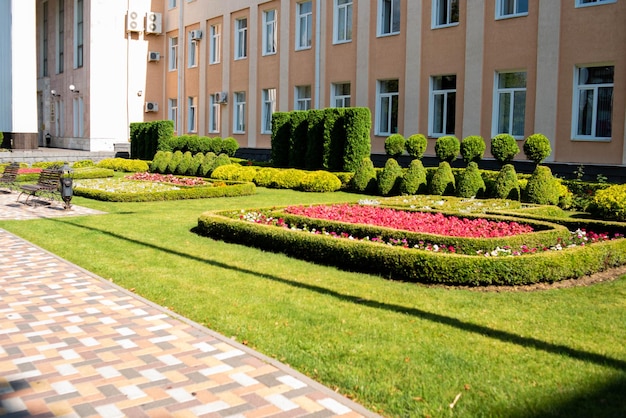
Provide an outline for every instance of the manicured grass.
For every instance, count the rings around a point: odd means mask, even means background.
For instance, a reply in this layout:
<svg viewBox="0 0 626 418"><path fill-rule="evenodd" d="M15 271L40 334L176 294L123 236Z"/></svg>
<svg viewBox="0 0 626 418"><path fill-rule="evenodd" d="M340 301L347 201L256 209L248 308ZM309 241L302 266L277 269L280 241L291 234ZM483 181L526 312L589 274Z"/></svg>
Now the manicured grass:
<svg viewBox="0 0 626 418"><path fill-rule="evenodd" d="M386 416L403 417L430 416L434 417L625 416L626 380L626 276L612 282L585 287L533 292L485 292L422 286L385 280L376 276L346 272L247 247L215 241L192 233L199 215L206 210L264 207L278 205L356 201L364 197L342 193L320 194L259 188L255 196L147 203L106 203L77 198L72 203L109 212L100 216L0 222L0 227L15 233L99 275L285 363ZM461 394L453 408L449 406Z"/></svg>

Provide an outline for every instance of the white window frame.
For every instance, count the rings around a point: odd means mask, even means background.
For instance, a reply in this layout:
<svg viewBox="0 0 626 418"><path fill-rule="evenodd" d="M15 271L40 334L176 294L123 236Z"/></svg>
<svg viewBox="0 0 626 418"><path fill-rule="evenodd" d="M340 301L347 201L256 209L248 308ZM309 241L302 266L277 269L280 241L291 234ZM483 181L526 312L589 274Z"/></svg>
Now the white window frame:
<svg viewBox="0 0 626 418"><path fill-rule="evenodd" d="M246 101L245 92L235 92L233 95L233 108L234 112L233 117L233 133L240 134L245 134L246 125Z"/></svg>
<svg viewBox="0 0 626 418"><path fill-rule="evenodd" d="M313 9L312 0L296 3L296 32L295 49L298 50L310 49L312 46L312 25ZM310 11L302 11L305 5L309 5Z"/></svg>
<svg viewBox="0 0 626 418"><path fill-rule="evenodd" d="M399 126L398 127L399 105L399 79L389 79L387 80L378 80L376 90L376 112L375 133L379 136L387 136L398 132ZM393 92L383 91L383 88L387 82L394 82L398 84L397 91ZM387 126L387 130L383 130L383 116L387 115L385 123ZM394 116L393 112L394 102L398 113ZM393 128L394 118L396 123L395 130Z"/></svg>
<svg viewBox="0 0 626 418"><path fill-rule="evenodd" d="M378 10L377 37L395 35L400 34L401 7L400 0L378 0ZM389 4L389 16L386 15L387 11L386 4ZM396 17L394 11L398 12ZM398 27L395 30L394 27Z"/></svg>
<svg viewBox="0 0 626 418"><path fill-rule="evenodd" d="M173 121L174 125L174 132L177 132L178 110L178 102L177 98L169 98L168 101L168 116L169 120Z"/></svg>
<svg viewBox="0 0 626 418"><path fill-rule="evenodd" d="M340 108L345 108L351 106L351 84L348 82L344 83L333 83L331 86L331 107ZM346 94L342 91L343 87L347 85L350 93Z"/></svg>
<svg viewBox="0 0 626 418"><path fill-rule="evenodd" d="M208 130L209 133L220 133L221 111L221 105L218 100L217 94L209 94L209 115L208 119L209 123Z"/></svg>
<svg viewBox="0 0 626 418"><path fill-rule="evenodd" d="M276 110L276 88L271 88L269 89L263 89L262 92L261 120L261 134L272 134L272 128L271 121L272 115Z"/></svg>
<svg viewBox="0 0 626 418"><path fill-rule="evenodd" d="M234 59L238 60L247 58L248 50L248 41L247 37L248 33L248 20L245 16L244 18L239 18L235 20L235 26Z"/></svg>
<svg viewBox="0 0 626 418"><path fill-rule="evenodd" d="M210 26L210 49L209 64L215 64L220 63L221 59L221 27L218 23Z"/></svg>
<svg viewBox="0 0 626 418"><path fill-rule="evenodd" d="M178 37L168 37L168 49L169 53L168 60L168 71L176 71L178 68Z"/></svg>
<svg viewBox="0 0 626 418"><path fill-rule="evenodd" d="M614 100L615 66L610 65L595 65L591 66L579 66L575 67L573 97L572 126L572 138L575 140L588 140L602 142L607 142L611 140L611 136L597 136L598 108L599 89L604 88L608 88L612 89L611 95L612 99L610 113L611 111L610 120L612 124L612 119ZM580 94L584 91L590 91L593 93L592 113L591 127L592 126L591 134L587 135L578 133L581 108ZM613 67L613 83L598 83L580 84L580 76L581 70L588 68L597 68L600 67ZM612 136L612 125L611 127L611 134Z"/></svg>
<svg viewBox="0 0 626 418"><path fill-rule="evenodd" d="M494 86L492 136L505 133L512 135L515 139L520 140L524 139L525 121L525 113L527 86L521 87L500 87L499 82L502 75L509 74L524 73L527 82L527 71L507 71L505 72L497 72L495 75ZM524 115L524 125L521 132L513 132L514 127L516 103L516 94L524 92L524 105L523 109ZM509 121L508 126L505 130L500 129L500 107L503 96L508 96L509 104L509 113L508 117Z"/></svg>
<svg viewBox="0 0 626 418"><path fill-rule="evenodd" d="M576 0L575 6L576 8L585 7L604 5L607 4L616 3L617 0L587 0L589 1L581 0Z"/></svg>
<svg viewBox="0 0 626 418"><path fill-rule="evenodd" d="M430 77L429 100L429 112L428 135L432 137L438 137L448 135L454 135L456 120L453 120L453 130L451 133L447 129L449 116L448 113L448 103L451 99L451 95L454 94L454 100L456 105L457 90L456 85L457 80L456 75L451 74L447 75L435 76ZM455 88L435 88L437 78L449 77L450 76L455 76ZM440 96L443 98L441 113L441 131L436 130L435 120L438 113L436 111L436 98ZM453 116L456 119L456 110Z"/></svg>
<svg viewBox="0 0 626 418"><path fill-rule="evenodd" d="M448 27L455 26L459 24L460 16L458 21L452 21L452 11L455 4L460 15L460 7L459 0L433 0L432 5L432 17L431 28L443 28ZM441 10L443 6L447 12L445 22L439 22L439 17L441 14Z"/></svg>
<svg viewBox="0 0 626 418"><path fill-rule="evenodd" d="M504 19L524 16L528 16L529 0L496 0L496 19ZM507 13L505 11L507 3L512 9L511 13ZM525 5L527 7L524 11L519 9Z"/></svg>
<svg viewBox="0 0 626 418"><path fill-rule="evenodd" d="M273 55L277 53L277 9L271 9L263 11L262 42L262 56Z"/></svg>
<svg viewBox="0 0 626 418"><path fill-rule="evenodd" d="M311 93L311 85L304 85L295 87L294 102L294 110L310 110L312 102Z"/></svg>
<svg viewBox="0 0 626 418"><path fill-rule="evenodd" d="M188 68L193 68L198 66L199 43L197 39L193 39L190 31L188 34L189 41L188 52Z"/></svg>
<svg viewBox="0 0 626 418"><path fill-rule="evenodd" d="M187 131L190 133L197 133L198 129L197 128L198 119L197 114L197 97L189 96L187 102L188 100L188 113L187 122L188 120Z"/></svg>
<svg viewBox="0 0 626 418"><path fill-rule="evenodd" d="M353 0L334 0L334 12L333 35L333 41L335 44L351 42L352 41L353 21Z"/></svg>

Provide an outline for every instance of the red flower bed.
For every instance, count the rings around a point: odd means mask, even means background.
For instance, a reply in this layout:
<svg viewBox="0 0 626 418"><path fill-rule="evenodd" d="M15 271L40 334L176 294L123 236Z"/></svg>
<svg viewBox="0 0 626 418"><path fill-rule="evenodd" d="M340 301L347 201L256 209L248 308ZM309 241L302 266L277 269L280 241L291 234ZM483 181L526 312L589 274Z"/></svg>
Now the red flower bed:
<svg viewBox="0 0 626 418"><path fill-rule="evenodd" d="M146 172L142 173L136 173L132 175L126 176L127 179L134 180L147 181L167 183L178 185L190 186L205 185L206 183L202 178L182 177L175 176L171 174L165 175L160 174L156 173L149 173Z"/></svg>
<svg viewBox="0 0 626 418"><path fill-rule="evenodd" d="M342 204L305 207L301 206L285 208L286 213L320 219L332 220L350 223L373 225L416 232L458 237L481 238L504 237L533 232L533 227L515 222L498 222L480 218L474 219L460 218L453 216L446 216L440 213L404 211L367 205Z"/></svg>

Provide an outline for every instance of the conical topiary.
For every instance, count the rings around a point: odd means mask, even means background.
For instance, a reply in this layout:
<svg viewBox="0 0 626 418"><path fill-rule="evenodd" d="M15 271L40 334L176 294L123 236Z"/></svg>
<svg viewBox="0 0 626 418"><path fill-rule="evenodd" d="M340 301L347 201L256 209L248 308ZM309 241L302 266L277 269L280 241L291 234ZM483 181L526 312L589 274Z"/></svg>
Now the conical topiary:
<svg viewBox="0 0 626 418"><path fill-rule="evenodd" d="M485 184L480 171L476 162L470 161L466 169L462 172L457 185L456 192L457 196L465 198L476 197L482 197L485 193Z"/></svg>
<svg viewBox="0 0 626 418"><path fill-rule="evenodd" d="M446 161L442 161L433 175L430 185L429 190L431 194L436 195L454 195L455 189L455 180L450 164Z"/></svg>
<svg viewBox="0 0 626 418"><path fill-rule="evenodd" d="M376 181L376 171L370 158L364 157L360 162L356 169L354 175L350 181L350 188L357 192L366 193L371 193L375 192L377 186Z"/></svg>
<svg viewBox="0 0 626 418"><path fill-rule="evenodd" d="M559 201L560 189L558 180L554 178L549 167L540 165L538 165L528 181L524 196L526 202L530 203L546 205L557 205Z"/></svg>
<svg viewBox="0 0 626 418"><path fill-rule="evenodd" d="M410 195L425 193L427 189L427 180L426 171L420 159L417 158L412 160L400 183L400 193Z"/></svg>
<svg viewBox="0 0 626 418"><path fill-rule="evenodd" d="M518 178L514 166L511 164L505 164L499 172L494 185L494 197L503 199L520 200L520 188Z"/></svg>
<svg viewBox="0 0 626 418"><path fill-rule="evenodd" d="M399 193L400 179L401 181L403 173L402 169L396 160L392 158L389 158L386 163L382 171L378 180L378 190L381 195L385 196Z"/></svg>

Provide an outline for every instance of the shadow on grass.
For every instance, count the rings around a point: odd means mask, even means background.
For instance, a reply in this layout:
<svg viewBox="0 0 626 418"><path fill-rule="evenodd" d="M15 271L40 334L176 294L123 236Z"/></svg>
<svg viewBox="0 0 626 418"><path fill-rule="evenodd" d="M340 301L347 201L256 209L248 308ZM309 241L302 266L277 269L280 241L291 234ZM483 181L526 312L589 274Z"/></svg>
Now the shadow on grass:
<svg viewBox="0 0 626 418"><path fill-rule="evenodd" d="M274 275L232 266L218 261L199 257L157 245L122 236L116 233L84 225L80 225L58 218L49 218L54 222L58 222L104 234L142 246L211 265L216 267L252 275L306 290L333 297L339 300L373 308L411 315L415 317L455 328L467 332L473 333L504 342L542 351L547 353L566 356L578 360L626 372L626 361L599 354L545 341L531 337L525 337L506 331L494 329L455 318L414 308L375 301L344 294L319 286L297 282Z"/></svg>

